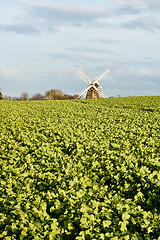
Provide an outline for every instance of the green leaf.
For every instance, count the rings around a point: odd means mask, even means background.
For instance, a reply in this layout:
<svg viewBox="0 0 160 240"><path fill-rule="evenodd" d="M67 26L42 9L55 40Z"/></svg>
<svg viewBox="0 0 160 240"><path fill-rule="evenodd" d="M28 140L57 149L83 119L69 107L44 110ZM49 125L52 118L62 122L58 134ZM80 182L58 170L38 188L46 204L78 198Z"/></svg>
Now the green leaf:
<svg viewBox="0 0 160 240"><path fill-rule="evenodd" d="M103 227L105 228L110 226L112 222L109 220L104 220L103 223Z"/></svg>
<svg viewBox="0 0 160 240"><path fill-rule="evenodd" d="M122 214L122 220L124 221L129 219L130 217L130 215L126 212Z"/></svg>

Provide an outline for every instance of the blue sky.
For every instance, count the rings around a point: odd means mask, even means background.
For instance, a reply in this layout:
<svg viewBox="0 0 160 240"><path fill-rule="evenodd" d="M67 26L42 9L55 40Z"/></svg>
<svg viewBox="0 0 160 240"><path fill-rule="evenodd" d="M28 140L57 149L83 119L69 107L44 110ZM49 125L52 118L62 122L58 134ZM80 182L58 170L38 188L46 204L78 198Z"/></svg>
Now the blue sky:
<svg viewBox="0 0 160 240"><path fill-rule="evenodd" d="M77 73L79 68L88 75L91 81L106 69L110 69L110 73L100 83L106 96L117 96L160 95L160 0L115 0L111 1L103 0L65 0L61 1L45 0L0 0L0 88L4 96L5 94L13 97L20 96L22 92L27 92L31 96L36 93L42 93L53 88L60 89L65 93L70 94L78 94L86 85Z"/></svg>

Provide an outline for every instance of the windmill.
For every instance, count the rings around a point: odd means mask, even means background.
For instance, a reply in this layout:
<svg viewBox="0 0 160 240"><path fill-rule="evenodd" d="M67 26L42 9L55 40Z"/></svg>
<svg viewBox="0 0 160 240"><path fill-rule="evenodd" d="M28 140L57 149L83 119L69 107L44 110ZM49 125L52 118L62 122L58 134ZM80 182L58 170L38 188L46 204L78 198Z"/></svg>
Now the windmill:
<svg viewBox="0 0 160 240"><path fill-rule="evenodd" d="M102 95L102 90L101 92L102 87L99 84L99 80L103 78L109 71L110 70L105 70L105 72L99 76L98 75L92 83L87 76L80 70L78 70L78 72L83 79L88 83L91 84L85 88L79 95L77 98L79 98L86 92L87 92L86 99L93 98L100 98L104 97Z"/></svg>

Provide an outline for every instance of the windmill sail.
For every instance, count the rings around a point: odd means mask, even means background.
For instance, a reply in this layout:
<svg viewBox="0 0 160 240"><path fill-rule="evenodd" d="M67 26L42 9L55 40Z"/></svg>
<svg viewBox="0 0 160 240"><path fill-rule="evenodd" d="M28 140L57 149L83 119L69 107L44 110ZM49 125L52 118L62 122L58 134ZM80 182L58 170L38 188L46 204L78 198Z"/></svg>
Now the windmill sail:
<svg viewBox="0 0 160 240"><path fill-rule="evenodd" d="M99 80L103 78L109 71L110 70L106 70L102 75L96 77L96 78L92 83L89 79L81 70L77 71L79 72L81 76L86 82L90 84L89 86L85 88L77 98L81 98L82 95L86 92L87 92L86 99L95 98L102 98L103 96L101 91L102 87L99 84Z"/></svg>

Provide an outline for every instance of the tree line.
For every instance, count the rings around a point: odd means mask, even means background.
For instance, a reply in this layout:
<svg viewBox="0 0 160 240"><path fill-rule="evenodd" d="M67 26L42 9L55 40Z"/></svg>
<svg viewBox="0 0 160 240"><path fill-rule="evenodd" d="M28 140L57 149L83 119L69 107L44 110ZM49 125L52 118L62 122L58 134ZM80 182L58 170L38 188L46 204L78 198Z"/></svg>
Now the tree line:
<svg viewBox="0 0 160 240"><path fill-rule="evenodd" d="M52 89L47 91L46 91L43 96L41 93L37 93L35 94L31 97L28 96L30 95L26 92L24 92L19 96L21 97L17 97L3 96L3 95L0 89L0 100L18 100L22 101L29 100L64 100L75 99L79 96L77 94L71 95L66 94L62 91L58 89Z"/></svg>

